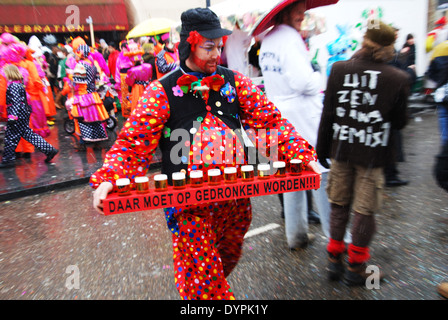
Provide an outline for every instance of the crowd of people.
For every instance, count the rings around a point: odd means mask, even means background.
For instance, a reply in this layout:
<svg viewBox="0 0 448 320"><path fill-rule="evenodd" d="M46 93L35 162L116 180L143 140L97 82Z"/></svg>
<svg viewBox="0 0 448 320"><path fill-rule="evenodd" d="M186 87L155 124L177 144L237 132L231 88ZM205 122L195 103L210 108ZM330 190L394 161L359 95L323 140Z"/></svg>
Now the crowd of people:
<svg viewBox="0 0 448 320"><path fill-rule="evenodd" d="M188 175L197 170L203 171L206 180L208 169L223 169L230 165L238 168L246 164L244 144L231 144L232 162L212 162L192 151L180 162L171 158L177 142L170 139L170 133L177 129L185 129L190 135L189 146L200 149L200 155L214 151L213 159L227 156L226 145L220 145L223 131L226 139L238 139L237 130L282 129L278 137L270 137L265 144L278 144L278 159L286 161L296 158L302 160L303 169L311 170L321 177L321 187L317 190L285 193L281 199L284 213L287 245L291 249L306 248L313 238L308 232L309 215L313 208L318 214L324 235L328 238L326 267L330 281L342 279L349 285L364 285L369 274L366 269L371 258L369 248L376 230L375 213L379 210L384 186L400 186L408 183L398 178L397 162L403 161L400 130L408 123L407 102L411 87L415 80L415 48L412 35L407 36L407 42L399 52L394 49L398 29L384 23L366 31L361 49L348 60L334 63L323 95L321 88L321 71L311 63L305 41L301 35L301 26L306 9L306 1L296 1L276 15L274 28L255 43L251 61L263 74L265 90L254 84L247 74L221 66L221 53L232 32L221 27L218 17L209 9L199 8L187 10L181 16L182 24L179 43L173 44L169 34L121 41L118 45L102 41L93 49L80 36L62 47L54 43L44 55L35 38L27 46L8 33L1 36L0 113L8 123L2 167L14 165L15 156L27 147L19 138L29 142L47 155L46 161L51 161L58 151L44 141L54 120L55 108L67 109L75 121L80 151L88 144L108 140L105 122L110 115L97 91L99 84L113 87L117 93L115 112L120 108L122 117L127 120L114 144L106 154L103 166L90 177L94 208L102 214L102 202L116 187L116 178L134 178L146 174L156 148L160 147L162 154L162 173L167 174L170 184L172 174L178 171ZM239 199L199 205L165 208L165 216L172 236L176 286L182 299L233 299L234 295L226 278L236 266L241 255L244 236L250 226L252 215L250 199ZM440 104L439 109L442 138L442 150L436 170L437 181L446 189L447 156L446 105ZM448 81L446 59L436 59L445 66L428 75L437 79L439 87ZM215 133L214 138L204 143L205 131ZM227 136L226 129L231 129L232 137ZM439 291L446 296L446 286ZM348 228L350 218L353 226Z"/></svg>
<svg viewBox="0 0 448 320"><path fill-rule="evenodd" d="M102 39L93 47L88 45L82 37L78 36L64 44L58 43L56 37L49 35L43 37L43 42L35 35L31 36L27 44L10 33L2 33L0 40L0 59L2 67L12 64L18 66L22 74L27 96L26 104L32 106L29 127L44 139L51 134L50 128L55 125L57 110L65 110L74 121L76 144L74 148L80 151L86 150L86 145L90 143L97 147L101 147L100 142L109 139L105 124L109 117L120 110L124 119L128 118L149 82L163 76L178 66L179 60L176 46L170 40L170 32L155 37L124 40L117 45L114 41L108 44ZM4 167L14 166L16 157L30 158L34 150L33 145L23 136L16 148L14 157L3 158ZM0 119L8 124L8 110L6 102L8 79L0 73ZM113 99L105 101L104 96L99 94L104 87ZM11 144L8 137L4 144Z"/></svg>

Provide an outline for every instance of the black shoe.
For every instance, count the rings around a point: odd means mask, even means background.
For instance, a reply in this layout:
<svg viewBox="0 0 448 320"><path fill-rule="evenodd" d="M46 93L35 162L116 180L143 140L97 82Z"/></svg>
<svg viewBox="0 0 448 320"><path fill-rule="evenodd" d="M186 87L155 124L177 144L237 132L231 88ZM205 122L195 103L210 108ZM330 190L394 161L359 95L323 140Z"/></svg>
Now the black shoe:
<svg viewBox="0 0 448 320"><path fill-rule="evenodd" d="M386 186L389 187L394 187L406 185L410 182L406 180L402 180L398 178L396 178L394 179L386 180Z"/></svg>
<svg viewBox="0 0 448 320"><path fill-rule="evenodd" d="M344 274L345 270L342 261L342 255L338 256L340 257L335 257L331 255L328 258L329 263L327 268L329 280L332 281L339 281L342 277Z"/></svg>
<svg viewBox="0 0 448 320"><path fill-rule="evenodd" d="M23 154L23 158L26 159L31 159L31 153L28 152L24 152Z"/></svg>
<svg viewBox="0 0 448 320"><path fill-rule="evenodd" d="M13 167L15 166L15 162L13 161L9 161L11 162L0 163L0 168L6 168Z"/></svg>
<svg viewBox="0 0 448 320"><path fill-rule="evenodd" d="M53 149L47 156L45 160L46 163L49 163L59 152L59 150L55 149Z"/></svg>

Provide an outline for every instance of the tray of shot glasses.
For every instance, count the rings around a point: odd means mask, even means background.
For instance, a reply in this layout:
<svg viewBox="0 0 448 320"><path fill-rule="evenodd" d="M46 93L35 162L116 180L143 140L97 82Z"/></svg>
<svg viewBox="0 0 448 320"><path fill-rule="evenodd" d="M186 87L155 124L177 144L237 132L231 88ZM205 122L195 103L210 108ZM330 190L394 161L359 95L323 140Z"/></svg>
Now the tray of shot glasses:
<svg viewBox="0 0 448 320"><path fill-rule="evenodd" d="M301 160L293 159L287 163L282 161L276 161L271 164L258 164L256 168L252 165L244 165L238 168L234 167L225 167L223 172L219 169L208 169L206 178L203 171L191 171L188 178L184 172L176 172L172 174L172 185L168 184L167 175L158 174L153 177L153 183L154 187L150 187L150 179L146 176L135 177L133 183L127 178L117 180L115 188L103 202L104 214L109 215L172 207L181 207L206 203L223 201L305 190L318 189L320 185L320 176L312 171L302 170Z"/></svg>

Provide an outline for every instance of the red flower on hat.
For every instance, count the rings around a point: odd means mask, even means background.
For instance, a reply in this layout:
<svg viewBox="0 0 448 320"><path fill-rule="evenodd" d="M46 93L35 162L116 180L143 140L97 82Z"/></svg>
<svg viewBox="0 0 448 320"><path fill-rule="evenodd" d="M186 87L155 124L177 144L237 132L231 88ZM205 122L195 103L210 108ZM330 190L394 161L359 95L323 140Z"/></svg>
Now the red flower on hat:
<svg viewBox="0 0 448 320"><path fill-rule="evenodd" d="M201 41L203 37L196 31L191 31L189 35L189 36L186 41L190 44L192 48Z"/></svg>

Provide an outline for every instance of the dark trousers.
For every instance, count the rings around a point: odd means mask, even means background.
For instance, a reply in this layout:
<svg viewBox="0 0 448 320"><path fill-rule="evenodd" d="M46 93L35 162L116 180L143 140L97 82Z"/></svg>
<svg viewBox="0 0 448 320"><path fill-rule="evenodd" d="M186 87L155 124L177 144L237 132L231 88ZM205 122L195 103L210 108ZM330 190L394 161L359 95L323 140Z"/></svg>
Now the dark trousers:
<svg viewBox="0 0 448 320"><path fill-rule="evenodd" d="M404 162L405 160L403 149L402 135L400 130L392 130L392 136L391 140L392 144L392 150L393 150L390 160L389 158L389 163L385 166L384 170L386 181L394 180L398 179L399 172L397 168L397 162Z"/></svg>

